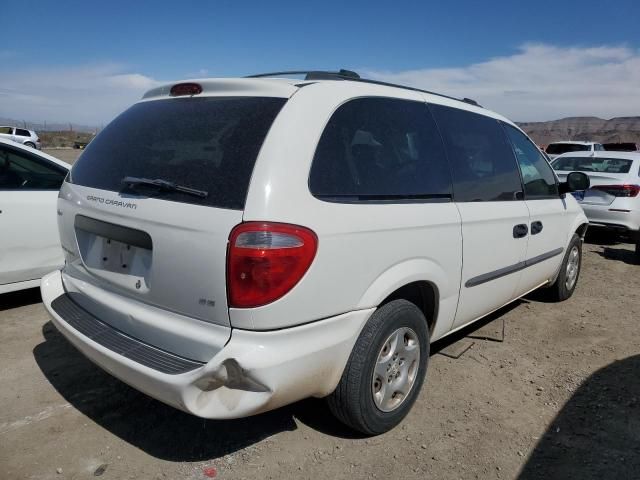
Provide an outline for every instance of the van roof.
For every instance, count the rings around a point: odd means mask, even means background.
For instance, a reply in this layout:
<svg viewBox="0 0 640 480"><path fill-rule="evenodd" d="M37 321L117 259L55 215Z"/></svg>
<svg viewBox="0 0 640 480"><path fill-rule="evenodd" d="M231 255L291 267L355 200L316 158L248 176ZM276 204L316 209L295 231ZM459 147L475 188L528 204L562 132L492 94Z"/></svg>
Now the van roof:
<svg viewBox="0 0 640 480"><path fill-rule="evenodd" d="M194 83L199 84L202 90L199 96L256 96L289 98L298 90L308 85L317 84L333 85L334 87L359 85L382 91L388 90L391 97L404 92L403 97L409 91L424 95L428 102L450 106L486 115L516 126L513 122L503 116L481 106L475 101L468 99L459 99L450 96L416 88L347 76L333 78L330 74L324 77L317 75L307 75L305 79L290 78L294 75L306 72L282 72L274 74L263 74L247 77L234 77L189 79L167 83L154 88L146 92L142 97L142 101L153 100L164 98L173 98L170 93L172 87L178 84L187 83ZM324 74L328 72L312 72Z"/></svg>

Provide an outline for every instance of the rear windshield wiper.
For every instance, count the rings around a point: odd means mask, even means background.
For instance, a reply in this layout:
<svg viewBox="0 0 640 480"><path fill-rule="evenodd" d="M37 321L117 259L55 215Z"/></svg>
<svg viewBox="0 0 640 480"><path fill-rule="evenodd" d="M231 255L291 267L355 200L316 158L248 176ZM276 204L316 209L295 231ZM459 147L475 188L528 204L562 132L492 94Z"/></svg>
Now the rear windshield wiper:
<svg viewBox="0 0 640 480"><path fill-rule="evenodd" d="M127 187L131 187L139 185L154 187L164 191L174 191L205 198L210 194L206 191L195 189L177 184L173 182L161 179L152 179L127 176L122 179L122 183Z"/></svg>

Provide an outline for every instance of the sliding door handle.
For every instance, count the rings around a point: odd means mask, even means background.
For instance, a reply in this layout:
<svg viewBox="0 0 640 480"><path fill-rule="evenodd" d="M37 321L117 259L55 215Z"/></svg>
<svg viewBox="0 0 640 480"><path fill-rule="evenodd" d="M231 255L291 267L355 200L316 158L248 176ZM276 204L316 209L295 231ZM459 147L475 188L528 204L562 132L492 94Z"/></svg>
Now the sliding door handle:
<svg viewBox="0 0 640 480"><path fill-rule="evenodd" d="M528 233L528 226L525 224L518 224L513 227L513 237L517 239L520 238L526 237Z"/></svg>
<svg viewBox="0 0 640 480"><path fill-rule="evenodd" d="M535 221L531 223L531 234L534 235L538 234L539 233L543 230L543 225L541 221Z"/></svg>

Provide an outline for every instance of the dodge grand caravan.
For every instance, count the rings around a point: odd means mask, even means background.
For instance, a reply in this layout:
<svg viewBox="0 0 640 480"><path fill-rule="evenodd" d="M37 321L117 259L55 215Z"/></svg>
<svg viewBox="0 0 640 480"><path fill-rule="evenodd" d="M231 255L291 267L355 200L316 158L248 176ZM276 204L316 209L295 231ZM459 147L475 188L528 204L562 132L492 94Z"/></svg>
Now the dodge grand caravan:
<svg viewBox="0 0 640 480"><path fill-rule="evenodd" d="M569 191L588 188L586 175L575 172L561 184L539 150L514 123L469 101L359 78L354 72L309 72L303 80L284 74L251 78L198 80L156 87L107 126L88 146L61 187L58 203L59 232L66 259L65 267L42 279L44 303L60 332L97 365L146 394L197 416L217 419L238 418L263 412L308 397L327 397L330 410L347 425L368 435L393 429L406 415L420 392L427 368L430 344L543 285L554 300L568 299L576 288L587 219Z"/></svg>

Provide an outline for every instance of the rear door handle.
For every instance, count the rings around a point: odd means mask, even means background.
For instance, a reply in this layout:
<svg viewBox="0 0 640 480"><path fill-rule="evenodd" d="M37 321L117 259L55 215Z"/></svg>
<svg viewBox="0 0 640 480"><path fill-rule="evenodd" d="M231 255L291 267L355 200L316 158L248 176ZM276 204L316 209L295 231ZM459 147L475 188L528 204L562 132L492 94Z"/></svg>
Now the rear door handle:
<svg viewBox="0 0 640 480"><path fill-rule="evenodd" d="M531 223L531 234L534 235L538 234L539 233L543 230L543 225L541 221L535 221Z"/></svg>
<svg viewBox="0 0 640 480"><path fill-rule="evenodd" d="M517 238L521 238L525 237L528 233L528 226L525 224L518 224L513 227L513 237L517 239Z"/></svg>

